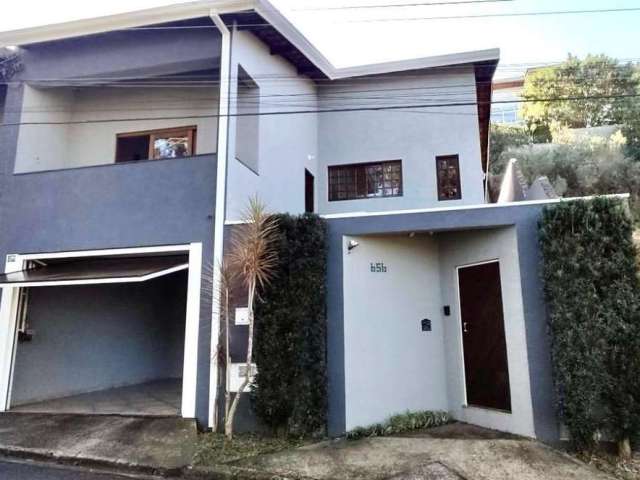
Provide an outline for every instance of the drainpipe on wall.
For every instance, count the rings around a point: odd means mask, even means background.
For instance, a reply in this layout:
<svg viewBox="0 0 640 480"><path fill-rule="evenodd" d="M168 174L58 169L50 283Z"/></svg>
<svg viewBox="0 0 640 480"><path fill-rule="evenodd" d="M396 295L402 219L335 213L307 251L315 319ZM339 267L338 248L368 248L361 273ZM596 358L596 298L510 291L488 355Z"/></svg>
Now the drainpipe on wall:
<svg viewBox="0 0 640 480"><path fill-rule="evenodd" d="M224 23L218 11L212 10L209 15L221 34L219 106L217 150L217 177L213 253L213 280L211 330L210 374L208 423L210 428L216 430L218 426L217 404L218 366L217 358L218 354L218 344L220 329L220 291L221 277L220 266L223 260L224 229L226 210L226 193L228 150L229 113L230 109L231 33Z"/></svg>

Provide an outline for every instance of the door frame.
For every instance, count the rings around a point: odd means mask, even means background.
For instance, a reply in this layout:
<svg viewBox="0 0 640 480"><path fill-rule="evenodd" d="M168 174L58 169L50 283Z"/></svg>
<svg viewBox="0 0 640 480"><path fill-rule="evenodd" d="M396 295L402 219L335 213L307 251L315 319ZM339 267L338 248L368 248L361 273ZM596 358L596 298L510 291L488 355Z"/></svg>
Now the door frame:
<svg viewBox="0 0 640 480"><path fill-rule="evenodd" d="M461 301L460 282L459 273L461 269L469 268L488 264L497 263L499 268L502 299L503 319L504 322L504 293L502 290L502 272L500 258L495 258L486 260L462 264L455 267L456 275L455 274L457 310L457 318L459 337L459 346L461 371L462 387L464 401L463 408L478 408L478 409L495 411L507 414L511 414L512 412L501 410L496 410L491 408L469 404L468 400L466 380L464 343L462 321ZM508 348L506 345L506 327L505 329L505 347L507 351L507 366L509 366ZM511 382L508 387L511 389Z"/></svg>
<svg viewBox="0 0 640 480"><path fill-rule="evenodd" d="M159 253L187 253L189 260L187 290L187 301L185 327L181 412L182 418L195 418L196 408L196 385L198 361L198 341L200 316L201 279L202 267L202 242L183 245L171 245L148 247L139 247L42 253L8 254L6 258L4 274L24 270L28 261L33 261L58 258L81 258L85 257ZM17 347L17 316L20 287L2 287L2 298L0 304L0 412L5 412L10 410L15 358Z"/></svg>

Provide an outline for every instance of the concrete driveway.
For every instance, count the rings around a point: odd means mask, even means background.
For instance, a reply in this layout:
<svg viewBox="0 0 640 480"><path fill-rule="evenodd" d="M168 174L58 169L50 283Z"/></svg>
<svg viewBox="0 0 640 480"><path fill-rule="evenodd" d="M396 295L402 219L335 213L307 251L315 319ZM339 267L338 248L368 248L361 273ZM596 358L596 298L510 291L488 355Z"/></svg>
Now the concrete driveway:
<svg viewBox="0 0 640 480"><path fill-rule="evenodd" d="M0 417L0 455L40 460L53 460L59 462L89 466L104 466L148 473L176 473L191 463L197 439L197 429L194 421L176 417L154 418L90 415L3 413Z"/></svg>
<svg viewBox="0 0 640 480"><path fill-rule="evenodd" d="M455 424L408 436L364 439L359 441L341 441L327 442L296 450L269 455L244 461L239 465L259 471L285 476L310 478L320 480L368 480L381 479L410 480L508 480L609 480L613 478L559 451L535 441L500 434L461 424Z"/></svg>

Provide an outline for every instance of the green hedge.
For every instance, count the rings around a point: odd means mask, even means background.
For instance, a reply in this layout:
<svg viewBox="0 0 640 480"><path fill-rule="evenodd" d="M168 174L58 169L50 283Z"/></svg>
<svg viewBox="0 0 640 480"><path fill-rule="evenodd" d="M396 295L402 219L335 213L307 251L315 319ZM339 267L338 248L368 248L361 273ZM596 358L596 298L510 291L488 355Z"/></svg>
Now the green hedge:
<svg viewBox="0 0 640 480"><path fill-rule="evenodd" d="M569 429L574 446L580 450L588 450L595 446L597 432L611 435L617 440L630 436L640 428L640 303L640 293L632 234L632 224L625 203L616 199L599 198L589 201L565 202L545 208L540 223L539 236L543 259L544 289L548 307L556 395L560 417Z"/></svg>
<svg viewBox="0 0 640 480"><path fill-rule="evenodd" d="M324 432L327 408L326 351L326 225L317 215L306 214L301 216L278 215L279 232L278 241L278 264L274 280L260 295L256 313L255 353L258 370L252 394L254 411L263 422L276 431L294 435L308 435Z"/></svg>
<svg viewBox="0 0 640 480"><path fill-rule="evenodd" d="M403 414L398 414L392 416L382 423L372 425L365 427L358 427L346 433L347 440L357 440L362 438L395 435L428 428L432 428L450 423L452 419L447 412L441 411L423 411L411 412L409 411Z"/></svg>

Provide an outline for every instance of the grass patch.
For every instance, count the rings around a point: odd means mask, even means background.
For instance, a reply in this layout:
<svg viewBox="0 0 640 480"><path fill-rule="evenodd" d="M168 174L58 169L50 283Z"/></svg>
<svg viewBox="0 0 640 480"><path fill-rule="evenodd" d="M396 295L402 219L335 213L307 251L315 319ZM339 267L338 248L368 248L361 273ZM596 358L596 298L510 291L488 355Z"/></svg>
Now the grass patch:
<svg viewBox="0 0 640 480"><path fill-rule="evenodd" d="M392 416L383 423L374 424L366 427L358 427L346 433L347 439L354 440L369 437L387 436L436 427L450 423L451 419L447 412L437 411L420 411L416 412L409 412Z"/></svg>
<svg viewBox="0 0 640 480"><path fill-rule="evenodd" d="M626 461L622 461L615 455L607 452L600 450L591 454L580 454L576 455L579 459L620 480L636 480L640 478L640 453L635 453L632 459Z"/></svg>
<svg viewBox="0 0 640 480"><path fill-rule="evenodd" d="M194 459L194 464L200 466L204 466L230 463L247 458L265 454L274 453L298 447L307 443L304 439L288 438L276 438L264 437L253 434L235 434L233 440L228 441L223 434L213 433L205 433L199 435L198 443Z"/></svg>

